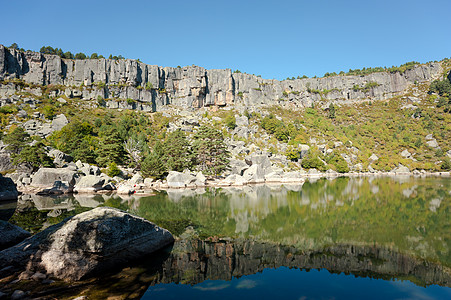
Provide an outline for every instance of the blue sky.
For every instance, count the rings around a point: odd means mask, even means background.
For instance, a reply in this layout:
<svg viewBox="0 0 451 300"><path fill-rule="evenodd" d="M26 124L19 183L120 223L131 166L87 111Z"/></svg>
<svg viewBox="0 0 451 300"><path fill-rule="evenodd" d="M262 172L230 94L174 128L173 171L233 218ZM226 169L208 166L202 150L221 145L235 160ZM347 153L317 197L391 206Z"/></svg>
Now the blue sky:
<svg viewBox="0 0 451 300"><path fill-rule="evenodd" d="M0 43L8 46L15 41L20 47L37 51L44 45L61 48L65 51L91 53L95 52L107 56L111 54L137 59L149 64L164 66L183 66L195 64L209 69L230 68L268 78L282 79L298 75L321 76L325 73L367 67L399 65L412 60L423 62L451 57L451 0L392 0L364 1L345 0L287 1L222 0L122 1L70 1L24 0L20 1L2 1L2 28L0 35Z"/></svg>

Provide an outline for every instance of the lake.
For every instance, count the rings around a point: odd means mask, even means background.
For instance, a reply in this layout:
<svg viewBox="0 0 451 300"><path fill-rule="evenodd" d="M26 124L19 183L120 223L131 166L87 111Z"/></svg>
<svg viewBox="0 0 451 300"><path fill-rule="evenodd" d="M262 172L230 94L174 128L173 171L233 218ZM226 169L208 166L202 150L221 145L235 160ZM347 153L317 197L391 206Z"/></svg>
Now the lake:
<svg viewBox="0 0 451 300"><path fill-rule="evenodd" d="M309 180L304 185L260 185L237 188L161 191L152 196L78 195L59 197L46 197L34 195L22 195L17 204L0 207L1 218L12 216L10 221L32 232L37 232L70 216L101 205L119 208L148 219L169 230L178 237L174 245L157 253L145 261L137 262L119 272L91 281L89 293L100 298L113 295L132 299L231 298L342 299L451 299L451 178L376 177Z"/></svg>

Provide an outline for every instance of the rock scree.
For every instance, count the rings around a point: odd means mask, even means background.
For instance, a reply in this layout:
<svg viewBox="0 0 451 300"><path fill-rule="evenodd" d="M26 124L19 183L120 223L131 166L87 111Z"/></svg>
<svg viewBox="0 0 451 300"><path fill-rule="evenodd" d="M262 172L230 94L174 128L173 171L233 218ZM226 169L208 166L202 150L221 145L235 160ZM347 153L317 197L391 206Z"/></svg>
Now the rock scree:
<svg viewBox="0 0 451 300"><path fill-rule="evenodd" d="M69 218L58 224L52 226L17 245L0 252L0 265L26 269L33 272L37 271L44 272L56 278L68 281L75 281L125 264L130 261L135 260L158 250L172 243L174 239L171 233L167 230L159 227L153 223L120 210L106 207L99 207Z"/></svg>

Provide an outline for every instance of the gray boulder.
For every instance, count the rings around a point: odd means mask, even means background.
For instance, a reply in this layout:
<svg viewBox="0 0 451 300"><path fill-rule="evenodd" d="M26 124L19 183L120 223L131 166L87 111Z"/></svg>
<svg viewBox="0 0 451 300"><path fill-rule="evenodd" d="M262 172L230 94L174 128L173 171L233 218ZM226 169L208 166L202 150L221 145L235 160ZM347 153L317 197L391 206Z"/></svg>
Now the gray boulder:
<svg viewBox="0 0 451 300"><path fill-rule="evenodd" d="M14 168L11 161L10 154L8 153L0 153L0 172L3 171L10 170Z"/></svg>
<svg viewBox="0 0 451 300"><path fill-rule="evenodd" d="M258 164L254 164L244 171L243 176L244 180L249 183L261 183L265 181L265 172L263 168L259 165Z"/></svg>
<svg viewBox="0 0 451 300"><path fill-rule="evenodd" d="M409 168L401 164L399 164L397 168L396 168L391 171L397 174L408 173L410 172Z"/></svg>
<svg viewBox="0 0 451 300"><path fill-rule="evenodd" d="M31 185L33 186L45 188L53 188L55 181L67 182L69 185L74 186L75 182L76 172L67 168L40 168L33 176Z"/></svg>
<svg viewBox="0 0 451 300"><path fill-rule="evenodd" d="M144 178L140 175L142 174L136 173L129 181L130 184L135 185L141 184L144 183Z"/></svg>
<svg viewBox="0 0 451 300"><path fill-rule="evenodd" d="M57 167L63 167L68 163L72 162L73 160L73 158L69 155L61 151L56 149L53 149L49 151L48 156L49 156L54 159L53 162Z"/></svg>
<svg viewBox="0 0 451 300"><path fill-rule="evenodd" d="M186 173L183 173L175 171L170 171L167 177L167 183L169 188L183 188L187 186L191 185L196 181L196 177Z"/></svg>
<svg viewBox="0 0 451 300"><path fill-rule="evenodd" d="M63 127L69 123L67 119L64 114L59 114L61 115L58 115L52 120L51 127L52 132L55 131L61 130Z"/></svg>
<svg viewBox="0 0 451 300"><path fill-rule="evenodd" d="M11 178L5 177L4 178L2 174L0 174L0 201L3 200L16 200L18 197L18 192L16 186Z"/></svg>
<svg viewBox="0 0 451 300"><path fill-rule="evenodd" d="M99 176L92 175L88 175L81 178L77 184L75 186L74 191L80 193L91 192L95 192L102 189L105 182L105 179Z"/></svg>
<svg viewBox="0 0 451 300"><path fill-rule="evenodd" d="M137 217L120 210L106 207L99 207L65 220L59 224L54 225L16 245L0 252L0 266L12 266L22 268L26 267L29 272L41 271L57 278L69 281L79 280L104 271L111 268L115 268L125 264L130 261L138 259L172 243L174 239L170 232L142 218Z"/></svg>
<svg viewBox="0 0 451 300"><path fill-rule="evenodd" d="M19 243L31 235L30 233L17 226L3 220L0 220L0 250L13 246Z"/></svg>
<svg viewBox="0 0 451 300"><path fill-rule="evenodd" d="M229 164L231 169L231 174L234 174L243 175L244 171L248 168L249 168L249 165L245 162L241 160L239 160L231 159Z"/></svg>
<svg viewBox="0 0 451 300"><path fill-rule="evenodd" d="M310 149L310 146L304 144L300 144L298 147L299 152L300 156L301 159L305 157L308 153Z"/></svg>

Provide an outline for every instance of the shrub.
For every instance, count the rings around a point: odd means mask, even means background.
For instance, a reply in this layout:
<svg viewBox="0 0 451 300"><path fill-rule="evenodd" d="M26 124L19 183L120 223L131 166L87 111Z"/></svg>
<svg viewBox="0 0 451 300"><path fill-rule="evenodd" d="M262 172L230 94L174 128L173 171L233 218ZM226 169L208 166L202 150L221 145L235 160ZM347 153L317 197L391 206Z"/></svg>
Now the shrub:
<svg viewBox="0 0 451 300"><path fill-rule="evenodd" d="M121 170L118 168L116 163L115 162L111 162L108 167L107 171L107 175L111 177L113 177L117 176L121 174Z"/></svg>
<svg viewBox="0 0 451 300"><path fill-rule="evenodd" d="M316 154L312 153L310 153L302 160L301 165L303 168L308 169L312 169L312 168L316 169L320 171L326 171L326 167L324 163L320 160Z"/></svg>
<svg viewBox="0 0 451 300"><path fill-rule="evenodd" d="M451 160L449 158L445 158L442 163L441 165L441 169L447 171L451 170Z"/></svg>

